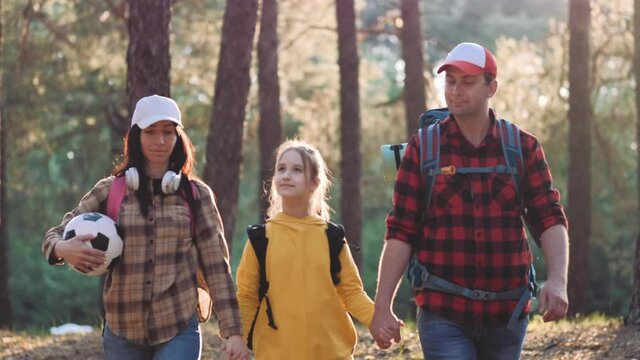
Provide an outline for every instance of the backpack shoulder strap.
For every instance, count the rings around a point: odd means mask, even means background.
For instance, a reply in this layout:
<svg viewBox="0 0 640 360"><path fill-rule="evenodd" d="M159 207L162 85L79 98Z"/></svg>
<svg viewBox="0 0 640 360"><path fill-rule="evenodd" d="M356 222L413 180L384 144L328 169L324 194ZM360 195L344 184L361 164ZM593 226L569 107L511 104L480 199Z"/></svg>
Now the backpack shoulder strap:
<svg viewBox="0 0 640 360"><path fill-rule="evenodd" d="M259 287L258 292L259 304L248 334L247 341L247 345L249 349L252 349L253 342L252 342L255 325L259 313L261 301L265 298L266 306L266 311L268 319L268 323L271 328L278 329L274 322L273 313L267 293L269 286L269 284L266 278L266 252L268 243L268 239L266 236L266 225L261 224L259 225L252 225L247 227L247 233L259 264Z"/></svg>
<svg viewBox="0 0 640 360"><path fill-rule="evenodd" d="M106 215L118 223L119 214L120 208L126 194L127 186L126 188L125 176L115 178L110 187L107 199L106 211Z"/></svg>
<svg viewBox="0 0 640 360"><path fill-rule="evenodd" d="M334 286L338 285L340 282L339 274L341 270L341 266L339 258L340 253L345 243L345 231L343 225L339 224L335 224L331 222L327 222L327 227L326 232L329 245L330 265L330 270L331 276Z"/></svg>
<svg viewBox="0 0 640 360"><path fill-rule="evenodd" d="M521 137L520 129L514 124L507 120L503 119L496 120L500 137L507 168L515 168L517 171L510 173L516 189L516 197L521 205L523 202L523 196L522 192L524 172L524 161L522 152Z"/></svg>
<svg viewBox="0 0 640 360"><path fill-rule="evenodd" d="M424 213L426 213L430 205L432 192L436 177L434 171L439 168L440 154L440 126L439 122L436 122L427 126L419 129L420 151L420 164L421 176L425 184L424 190Z"/></svg>
<svg viewBox="0 0 640 360"><path fill-rule="evenodd" d="M268 283L266 279L266 252L268 243L268 239L266 236L266 226L262 224L260 225L256 225L248 226L247 231L248 236L255 253L259 266L260 277L259 292L259 302L264 297L268 289Z"/></svg>

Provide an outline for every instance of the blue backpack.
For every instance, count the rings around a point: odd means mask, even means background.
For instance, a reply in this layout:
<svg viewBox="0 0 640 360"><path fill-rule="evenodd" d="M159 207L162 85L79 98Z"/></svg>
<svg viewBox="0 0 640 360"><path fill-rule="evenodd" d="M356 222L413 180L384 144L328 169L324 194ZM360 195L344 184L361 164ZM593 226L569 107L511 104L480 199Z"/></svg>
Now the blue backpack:
<svg viewBox="0 0 640 360"><path fill-rule="evenodd" d="M449 112L447 108L430 109L422 114L419 121L420 161L421 177L424 184L424 218L431 202L433 188L437 175L444 175L482 173L501 173L510 175L515 186L517 202L523 203L522 184L524 169L524 164L520 139L520 131L518 127L505 119L496 119L506 165L499 165L492 167L470 167L440 166L440 122L449 116ZM461 296L475 300L496 300L519 299L518 303L508 323L508 327L514 327L527 301L538 293L535 271L532 263L530 270L529 284L518 288L500 292L490 292L481 290L465 288L430 273L413 255L410 261L406 275L412 287L416 290L430 289ZM394 160L396 171L399 165L407 144L383 145L383 158Z"/></svg>

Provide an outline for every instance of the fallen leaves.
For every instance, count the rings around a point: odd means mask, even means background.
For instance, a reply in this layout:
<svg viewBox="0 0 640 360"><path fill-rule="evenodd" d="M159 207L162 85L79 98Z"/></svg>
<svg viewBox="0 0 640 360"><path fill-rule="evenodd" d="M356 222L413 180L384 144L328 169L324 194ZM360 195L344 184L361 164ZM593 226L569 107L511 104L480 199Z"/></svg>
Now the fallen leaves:
<svg viewBox="0 0 640 360"><path fill-rule="evenodd" d="M621 322L615 319L583 320L572 322L544 323L535 316L528 330L522 354L522 359L568 360L579 359L583 360L598 359L633 359L640 360L640 328L636 326L622 326ZM99 329L92 334L56 336L31 334L18 332L0 331L0 359L13 360L35 360L72 359L95 360L104 358L100 333ZM386 359L423 359L417 332L414 327L407 325L403 330L403 340L386 351L377 347L366 329L359 328L359 341L354 353L354 358L361 360ZM222 342L217 335L217 327L210 323L203 326L203 352L202 359L222 359Z"/></svg>

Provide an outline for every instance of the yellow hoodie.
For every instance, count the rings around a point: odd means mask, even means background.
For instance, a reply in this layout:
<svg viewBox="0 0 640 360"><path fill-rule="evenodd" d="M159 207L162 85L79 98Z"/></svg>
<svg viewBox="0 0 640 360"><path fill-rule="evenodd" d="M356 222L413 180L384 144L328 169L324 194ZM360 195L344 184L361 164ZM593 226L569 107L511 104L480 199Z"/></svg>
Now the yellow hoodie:
<svg viewBox="0 0 640 360"><path fill-rule="evenodd" d="M348 246L344 246L339 257L342 269L339 274L340 284L333 286L329 270L330 260L325 221L318 217L312 216L297 218L280 213L267 222L266 235L269 240L266 256L266 277L269 284L267 295L270 299L276 330L268 326L264 299L257 318L253 336L253 348L256 359L351 359L357 337L354 325L347 311L368 326L372 320L374 308L373 302L366 294ZM251 244L247 240L237 272L238 300L246 339L258 306L259 265Z"/></svg>

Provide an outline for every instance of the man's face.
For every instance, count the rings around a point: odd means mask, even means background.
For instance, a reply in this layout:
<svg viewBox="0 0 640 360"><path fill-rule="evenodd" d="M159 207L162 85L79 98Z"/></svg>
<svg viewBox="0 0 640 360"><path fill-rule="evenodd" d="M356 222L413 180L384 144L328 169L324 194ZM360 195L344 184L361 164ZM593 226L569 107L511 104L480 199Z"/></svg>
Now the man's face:
<svg viewBox="0 0 640 360"><path fill-rule="evenodd" d="M497 83L494 79L490 84L485 84L484 74L476 75L468 75L461 70L450 65L446 70L445 91L445 99L450 112L457 118L484 116L488 110L488 100L494 95L497 88Z"/></svg>

